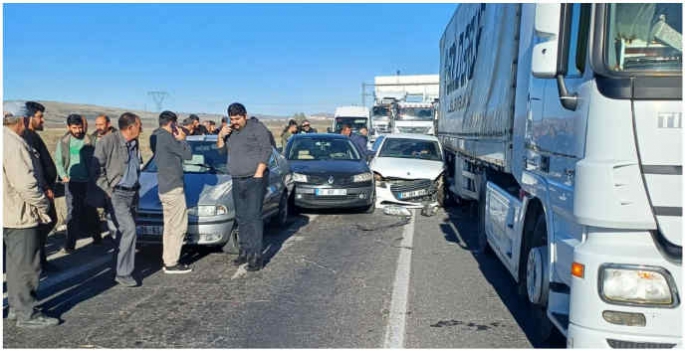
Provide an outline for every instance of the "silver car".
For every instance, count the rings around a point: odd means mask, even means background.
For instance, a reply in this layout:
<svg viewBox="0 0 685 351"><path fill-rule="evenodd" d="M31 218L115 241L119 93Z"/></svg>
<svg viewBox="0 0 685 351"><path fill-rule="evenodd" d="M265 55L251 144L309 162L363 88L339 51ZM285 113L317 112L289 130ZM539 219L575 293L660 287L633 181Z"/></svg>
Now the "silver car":
<svg viewBox="0 0 685 351"><path fill-rule="evenodd" d="M188 227L185 243L201 245L223 245L234 239L237 232L232 189L232 180L227 170L227 157L225 149L218 149L216 145L217 135L190 136L186 139L192 150L192 159L183 162L186 203L188 210ZM140 202L136 220L138 241L142 243L161 243L163 230L163 221L162 206L158 196L157 175L157 166L153 157L144 167L140 176ZM284 225L288 217L288 197L293 188L292 176L286 159L274 149L268 164L269 174L269 181L265 195L263 209L263 218L271 221L278 225Z"/></svg>

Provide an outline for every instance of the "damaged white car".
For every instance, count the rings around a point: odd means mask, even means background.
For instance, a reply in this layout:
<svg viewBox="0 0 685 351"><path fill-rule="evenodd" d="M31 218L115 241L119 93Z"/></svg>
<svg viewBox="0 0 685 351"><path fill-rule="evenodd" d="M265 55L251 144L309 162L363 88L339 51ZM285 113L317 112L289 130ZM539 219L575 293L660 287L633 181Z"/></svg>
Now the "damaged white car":
<svg viewBox="0 0 685 351"><path fill-rule="evenodd" d="M407 208L423 208L429 206L443 205L447 195L443 178L445 170L443 152L442 148L436 137L428 135L412 134L387 134L379 137L374 144L373 148L374 154L369 166L374 175L376 187L376 207L381 208L398 205Z"/></svg>

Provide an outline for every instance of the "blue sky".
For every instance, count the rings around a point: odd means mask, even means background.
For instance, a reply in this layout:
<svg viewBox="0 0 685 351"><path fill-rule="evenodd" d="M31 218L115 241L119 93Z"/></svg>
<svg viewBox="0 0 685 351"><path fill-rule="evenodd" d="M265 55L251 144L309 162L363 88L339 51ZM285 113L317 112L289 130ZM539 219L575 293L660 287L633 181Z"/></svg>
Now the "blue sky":
<svg viewBox="0 0 685 351"><path fill-rule="evenodd" d="M289 115L297 113L333 112L336 106L361 103L361 82L372 83L375 75L393 75L398 69L403 74L437 74L439 69L439 42L442 32L457 6L453 4L4 4L3 33L3 99L48 100L152 110L156 109L147 91L166 91L170 94L164 104L165 108L181 112L225 113L226 106L234 101L243 102L250 113Z"/></svg>

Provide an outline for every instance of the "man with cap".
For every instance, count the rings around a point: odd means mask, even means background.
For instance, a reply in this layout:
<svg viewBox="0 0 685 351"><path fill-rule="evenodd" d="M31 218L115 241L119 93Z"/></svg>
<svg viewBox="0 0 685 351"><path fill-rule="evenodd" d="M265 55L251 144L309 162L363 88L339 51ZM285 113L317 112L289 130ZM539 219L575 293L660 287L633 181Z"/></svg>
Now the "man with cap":
<svg viewBox="0 0 685 351"><path fill-rule="evenodd" d="M22 137L29 123L27 117L29 114L24 103L3 103L3 202L3 240L5 245L8 303L10 308L8 319L17 320L16 325L21 328L43 328L59 324L59 320L46 315L35 308L38 302L36 298L41 270L40 263L40 226L52 222L49 214L50 202L40 185L41 169L38 152L31 148Z"/></svg>

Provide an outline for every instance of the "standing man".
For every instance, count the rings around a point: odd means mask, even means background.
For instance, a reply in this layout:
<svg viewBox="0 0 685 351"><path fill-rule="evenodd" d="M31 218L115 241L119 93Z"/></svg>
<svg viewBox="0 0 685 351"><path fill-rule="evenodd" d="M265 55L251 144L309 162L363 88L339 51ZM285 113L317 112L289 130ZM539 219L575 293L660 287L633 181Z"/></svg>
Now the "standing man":
<svg viewBox="0 0 685 351"><path fill-rule="evenodd" d="M228 117L224 116L221 119L221 125L216 129L215 134L217 134L218 135L224 127L228 125L228 121L229 121Z"/></svg>
<svg viewBox="0 0 685 351"><path fill-rule="evenodd" d="M48 214L50 203L47 197L39 185L36 170L40 168L37 154L22 138L27 123L24 116L29 114L24 105L13 108L3 104L3 191L3 239L6 249L7 292L10 309L7 319L17 319L16 326L22 328L41 328L60 324L58 319L49 317L34 308L37 304L36 295L41 271L40 262L40 241L39 226L51 222Z"/></svg>
<svg viewBox="0 0 685 351"><path fill-rule="evenodd" d="M313 133L317 133L317 130L314 128L312 128L309 121L305 119L302 123L301 125L301 129L300 133L302 134Z"/></svg>
<svg viewBox="0 0 685 351"><path fill-rule="evenodd" d="M102 114L102 115L97 116L95 122L96 130L92 133L91 138L95 145L101 138L110 133L118 131L111 125L110 118L106 115Z"/></svg>
<svg viewBox="0 0 685 351"><path fill-rule="evenodd" d="M164 272L168 274L180 274L189 273L193 270L189 265L179 262L182 247L188 224L188 219L184 187L183 160L192 160L192 152L190 147L185 141L186 134L178 128L174 134L174 125L178 119L176 114L170 111L163 111L159 117L159 128L157 134L157 141L156 152L154 156L157 167L158 187L159 196L163 209L164 228L163 233L163 252Z"/></svg>
<svg viewBox="0 0 685 351"><path fill-rule="evenodd" d="M297 129L298 129L297 123L295 120L291 119L288 124L287 126L281 135L281 146L284 150L285 149L288 139L293 135L298 133Z"/></svg>
<svg viewBox="0 0 685 351"><path fill-rule="evenodd" d="M193 126L194 126L192 135L204 135L208 134L207 128L203 125L200 122L200 120L198 116L194 114L189 114L189 118L193 120Z"/></svg>
<svg viewBox="0 0 685 351"><path fill-rule="evenodd" d="M182 122L182 126L181 128L186 135L196 135L195 123L193 119L189 117L189 118L184 119Z"/></svg>
<svg viewBox="0 0 685 351"><path fill-rule="evenodd" d="M133 113L125 112L118 120L119 131L105 136L96 144L95 155L91 169L96 180L96 185L108 200L109 213L113 214L112 219L117 230L116 241L117 245L116 256L116 274L115 281L123 286L132 287L139 285L132 275L135 263L136 228L135 223L135 211L138 202L139 176L142 159L140 155L138 138L142 130L140 118Z"/></svg>
<svg viewBox="0 0 685 351"><path fill-rule="evenodd" d="M363 138L358 135L352 133L351 125L346 124L341 128L340 134L345 135L350 138L352 142L358 149L358 150L364 158L367 152L367 145Z"/></svg>
<svg viewBox="0 0 685 351"><path fill-rule="evenodd" d="M29 118L28 128L25 131L23 136L28 145L38 152L42 178L37 180L50 203L50 208L48 214L52 222L45 224L41 224L38 229L40 234L39 239L41 269L45 271L53 272L58 270L56 266L48 262L45 247L48 235L57 223L57 215L54 203L54 190L57 177L57 172L55 164L43 140L36 131L44 131L44 114L45 108L42 104L31 101L25 102L25 110L27 114L24 118Z"/></svg>
<svg viewBox="0 0 685 351"><path fill-rule="evenodd" d="M268 129L256 119L248 119L245 107L239 103L234 103L228 106L228 113L230 120L230 126L224 126L217 137L217 146L222 149L226 143L229 163L227 168L232 176L234 200L236 211L236 219L240 229L239 240L239 256L233 261L233 265L240 265L247 262L247 271L258 271L263 267L262 248L263 226L262 215L262 209L268 176L268 170L267 166L272 150ZM229 135L226 142L223 140Z"/></svg>
<svg viewBox="0 0 685 351"><path fill-rule="evenodd" d="M75 248L76 241L84 229L93 232L93 227L88 225L92 219L86 218L93 214L87 211L86 197L90 178L90 162L93 155L93 146L90 138L84 131L84 125L82 115L72 114L67 117L68 134L61 138L57 144L55 156L58 175L65 185L65 197L67 205L67 227L66 240L63 249L65 253L72 253ZM91 234L95 243L101 243L101 233L97 230Z"/></svg>

